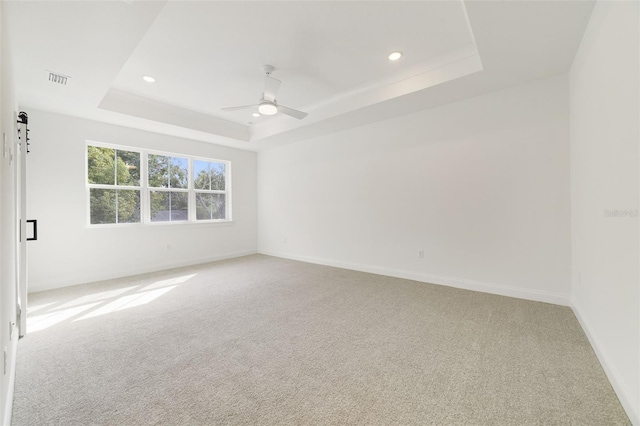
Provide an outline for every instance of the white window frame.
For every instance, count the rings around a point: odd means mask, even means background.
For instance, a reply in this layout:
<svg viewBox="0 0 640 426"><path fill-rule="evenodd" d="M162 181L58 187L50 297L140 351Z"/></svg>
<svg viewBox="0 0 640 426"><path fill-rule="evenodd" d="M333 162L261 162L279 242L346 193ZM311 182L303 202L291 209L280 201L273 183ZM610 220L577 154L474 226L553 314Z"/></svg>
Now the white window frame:
<svg viewBox="0 0 640 426"><path fill-rule="evenodd" d="M225 194L225 217L227 217L230 211L230 191L228 190L230 178L230 162L228 161L213 160L205 157L191 157L189 160L189 166L190 174L189 172L190 185L193 186L193 196L189 199L194 203L190 207L190 217L193 212L193 220L197 222L217 222L225 220L217 219L197 220L196 217L197 214L196 209L196 196L198 193L209 194ZM193 170L193 161L202 161L212 163L219 163L225 165L225 190L204 190L195 188Z"/></svg>
<svg viewBox="0 0 640 426"><path fill-rule="evenodd" d="M142 161L143 155L141 150L137 148L121 146L107 143L102 143L87 141L84 154L85 169L84 178L86 186L86 209L87 225L91 227L116 226L136 226L142 223L143 217L143 205L142 166ZM141 174L138 186L132 186L118 185L114 176L114 185L104 184L90 184L88 181L88 146L118 150L123 151L136 152L140 154L140 158ZM118 223L96 224L91 224L91 208L90 204L91 198L91 189L126 190L136 190L139 192L140 206L140 222L126 223ZM114 169L114 175L118 172ZM116 207L116 216L117 214L117 205Z"/></svg>
<svg viewBox="0 0 640 426"><path fill-rule="evenodd" d="M85 163L85 170L84 177L86 188L86 208L87 226L92 228L101 227L142 226L148 225L155 226L162 226L169 225L174 226L200 224L227 224L233 222L232 218L231 161L164 151L139 148L123 145L86 140L84 157ZM88 146L93 146L140 153L140 178L139 187L92 184L88 183ZM91 188L106 189L132 189L140 191L140 222L128 223L92 224L90 214L90 192ZM172 157L186 158L188 166L188 184L187 189L181 188L164 188L150 187L148 183L148 161L149 155L158 155ZM170 192L188 192L188 221L163 221L151 222L150 199L151 191ZM195 190L193 175L193 160L225 164L225 190ZM214 193L225 194L225 219L216 219L196 220L196 192L205 193Z"/></svg>
<svg viewBox="0 0 640 426"><path fill-rule="evenodd" d="M148 169L149 155L154 155L168 157L177 157L187 159L187 188L174 188L152 187L148 185L148 170L145 171L145 196L148 208L145 212L145 218L149 224L173 224L188 223L192 222L192 205L191 201L192 195L192 180L191 176L192 170L192 163L189 156L172 153L157 151L147 151L145 154L145 169ZM151 191L156 192L180 192L189 194L187 195L188 217L186 221L162 221L152 222L150 209L151 205Z"/></svg>

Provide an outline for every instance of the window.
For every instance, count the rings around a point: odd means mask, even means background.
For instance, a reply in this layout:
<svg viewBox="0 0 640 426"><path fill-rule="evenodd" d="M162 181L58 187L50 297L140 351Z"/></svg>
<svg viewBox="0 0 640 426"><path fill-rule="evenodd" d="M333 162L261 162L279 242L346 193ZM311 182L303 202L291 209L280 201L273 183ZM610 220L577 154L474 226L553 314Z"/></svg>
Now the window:
<svg viewBox="0 0 640 426"><path fill-rule="evenodd" d="M90 224L217 222L230 221L229 185L230 162L221 160L205 159L167 153L151 152L101 144L97 145L90 143L87 147L87 175Z"/></svg>
<svg viewBox="0 0 640 426"><path fill-rule="evenodd" d="M206 161L198 160L194 160L193 173L194 188L196 201L196 220L224 220L226 217L226 168L224 163Z"/></svg>
<svg viewBox="0 0 640 426"><path fill-rule="evenodd" d="M90 224L121 223L135 223L140 221L140 152L127 151L103 147L89 146L87 153L87 172L89 188Z"/></svg>
<svg viewBox="0 0 640 426"><path fill-rule="evenodd" d="M186 158L158 155L150 154L148 157L148 181L150 201L150 218L151 222L160 222L189 221L189 216L188 159Z"/></svg>

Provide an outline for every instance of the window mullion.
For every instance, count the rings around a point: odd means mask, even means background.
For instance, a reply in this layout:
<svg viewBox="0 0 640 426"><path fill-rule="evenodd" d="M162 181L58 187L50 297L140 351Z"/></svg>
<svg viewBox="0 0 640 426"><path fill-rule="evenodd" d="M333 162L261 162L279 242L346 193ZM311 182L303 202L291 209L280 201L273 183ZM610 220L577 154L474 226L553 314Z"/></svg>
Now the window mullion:
<svg viewBox="0 0 640 426"><path fill-rule="evenodd" d="M132 190L139 190L142 188L139 186L124 186L100 184L88 184L88 187L94 189L111 189Z"/></svg>
<svg viewBox="0 0 640 426"><path fill-rule="evenodd" d="M195 192L195 183L193 177L193 169L194 165L193 162L193 158L188 158L188 192L189 190L188 198L188 208L189 212L188 217L189 222L194 222L196 219L196 215L195 211L196 207Z"/></svg>
<svg viewBox="0 0 640 426"><path fill-rule="evenodd" d="M231 206L232 199L231 201L232 195L230 190L231 180L231 163L226 161L225 166L225 184L224 188L225 192L225 220L232 220L231 218L233 213Z"/></svg>
<svg viewBox="0 0 640 426"><path fill-rule="evenodd" d="M146 224L150 222L150 207L148 185L148 175L147 171L148 165L148 156L145 150L141 155L140 164L140 182L141 188L140 192L141 214L141 223Z"/></svg>
<svg viewBox="0 0 640 426"><path fill-rule="evenodd" d="M169 188L153 187L148 188L152 191L157 192L179 192L188 193L189 191L188 189L184 188Z"/></svg>

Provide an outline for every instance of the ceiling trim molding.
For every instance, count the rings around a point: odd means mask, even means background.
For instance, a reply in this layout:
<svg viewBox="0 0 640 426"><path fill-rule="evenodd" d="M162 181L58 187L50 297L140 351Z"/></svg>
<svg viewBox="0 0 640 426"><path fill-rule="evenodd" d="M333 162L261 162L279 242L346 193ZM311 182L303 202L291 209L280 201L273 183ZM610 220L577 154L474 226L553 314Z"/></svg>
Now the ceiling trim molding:
<svg viewBox="0 0 640 426"><path fill-rule="evenodd" d="M250 142L249 127L208 115L153 100L113 89L110 89L100 103L97 108L168 124L212 134L245 142Z"/></svg>
<svg viewBox="0 0 640 426"><path fill-rule="evenodd" d="M442 56L413 69L413 75L404 74L367 86L356 89L310 108L306 108L310 115L303 121L295 121L285 117L277 117L267 122L252 126L250 140L254 142L275 136L282 133L319 123L340 116L347 117L349 113L389 101L402 96L428 89L434 86L466 76L483 70L482 60L474 44ZM383 106L366 121L372 122L384 119L392 107L387 108ZM415 75L416 68L422 71Z"/></svg>

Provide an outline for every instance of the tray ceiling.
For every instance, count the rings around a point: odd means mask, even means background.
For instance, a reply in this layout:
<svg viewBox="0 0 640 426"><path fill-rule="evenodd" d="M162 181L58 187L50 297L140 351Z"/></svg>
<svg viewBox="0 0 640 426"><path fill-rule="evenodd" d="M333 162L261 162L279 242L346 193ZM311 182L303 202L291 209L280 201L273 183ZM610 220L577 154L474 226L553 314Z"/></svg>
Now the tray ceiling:
<svg viewBox="0 0 640 426"><path fill-rule="evenodd" d="M252 2L234 1L135 1L127 2L5 2L9 26L10 44L15 59L18 99L21 105L158 132L256 150L376 121L568 70L593 7L593 2L373 1ZM275 66L272 76L282 81L277 101L310 114L301 121L284 115L253 117L252 110L225 112L222 107L257 103L262 95L265 63ZM44 77L47 70L70 76L68 86L54 85ZM395 49L405 53L398 62L390 62L386 56ZM142 80L145 74L157 78L153 85Z"/></svg>

